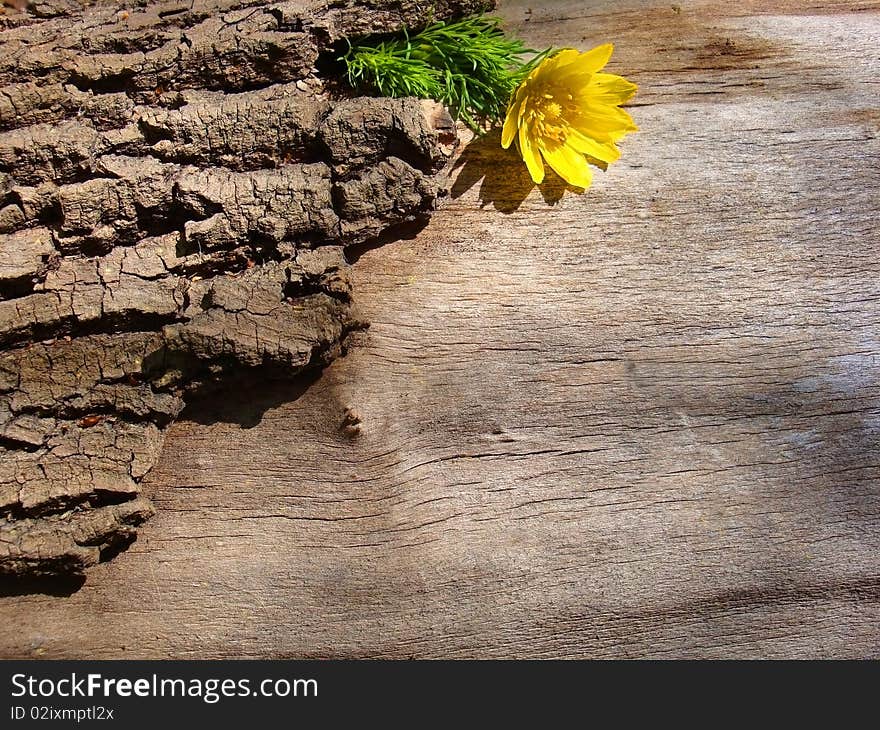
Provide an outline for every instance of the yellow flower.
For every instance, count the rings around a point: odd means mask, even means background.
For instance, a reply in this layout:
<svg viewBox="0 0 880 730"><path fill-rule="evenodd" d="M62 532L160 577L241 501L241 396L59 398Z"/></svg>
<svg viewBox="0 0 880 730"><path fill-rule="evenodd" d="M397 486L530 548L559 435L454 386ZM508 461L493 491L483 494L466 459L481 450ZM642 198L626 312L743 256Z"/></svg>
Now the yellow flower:
<svg viewBox="0 0 880 730"><path fill-rule="evenodd" d="M545 176L544 159L559 176L572 185L586 189L592 182L591 163L603 168L619 158L620 153L615 143L628 133L638 130L629 114L618 107L632 98L637 89L636 85L619 76L600 72L609 60L613 50L613 44L606 44L582 53L573 49L565 49L542 61L519 86L508 109L502 133L502 146L507 150L515 139L534 182L539 185Z"/></svg>

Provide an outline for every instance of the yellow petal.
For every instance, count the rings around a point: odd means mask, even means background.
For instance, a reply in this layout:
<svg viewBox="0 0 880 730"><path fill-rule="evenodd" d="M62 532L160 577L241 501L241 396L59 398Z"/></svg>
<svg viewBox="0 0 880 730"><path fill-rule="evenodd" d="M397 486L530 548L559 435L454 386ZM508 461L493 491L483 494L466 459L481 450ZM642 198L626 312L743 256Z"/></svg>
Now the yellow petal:
<svg viewBox="0 0 880 730"><path fill-rule="evenodd" d="M542 74L555 72L577 60L582 54L575 49L567 48L558 52L549 58L544 60L539 66Z"/></svg>
<svg viewBox="0 0 880 730"><path fill-rule="evenodd" d="M527 83L523 82L517 89L512 102L508 109L503 128L502 135L502 147L505 149L509 148L515 138L524 110L525 98L527 95Z"/></svg>
<svg viewBox="0 0 880 730"><path fill-rule="evenodd" d="M639 128L633 125L633 127L623 130L619 130L609 133L610 141L615 142L619 141L629 133L634 132L638 132Z"/></svg>
<svg viewBox="0 0 880 730"><path fill-rule="evenodd" d="M568 145L557 144L547 145L541 143L541 152L548 163L561 178L570 184L585 189L590 187L592 180L592 173L585 157Z"/></svg>
<svg viewBox="0 0 880 730"><path fill-rule="evenodd" d="M596 84L596 77L614 75L598 73L598 69L606 64L613 50L612 44L606 44L583 54L578 54L578 57L563 67L556 70L552 75L552 83L558 87L566 88L570 94L577 96L585 96L600 95L604 94L604 88Z"/></svg>
<svg viewBox="0 0 880 730"><path fill-rule="evenodd" d="M560 80L560 84L575 98L585 97L589 98L594 89L593 78L595 74L588 72L570 73Z"/></svg>
<svg viewBox="0 0 880 730"><path fill-rule="evenodd" d="M609 104L616 105L627 103L635 94L638 88L635 84L618 75L602 73L597 73L592 76L590 86L586 91L592 98Z"/></svg>
<svg viewBox="0 0 880 730"><path fill-rule="evenodd" d="M544 166L538 149L535 147L529 134L528 125L522 124L519 130L519 144L521 154L526 164L532 179L537 185L543 182L545 174Z"/></svg>
<svg viewBox="0 0 880 730"><path fill-rule="evenodd" d="M567 115L566 119L570 125L589 137L599 140L604 140L608 138L608 134L639 131L629 114L616 106L589 103L585 104L581 103L576 114Z"/></svg>
<svg viewBox="0 0 880 730"><path fill-rule="evenodd" d="M530 81L534 84L541 84L550 82L558 75L560 67L568 65L580 55L579 51L572 49L562 49L554 54L543 59L529 75L526 81Z"/></svg>
<svg viewBox="0 0 880 730"><path fill-rule="evenodd" d="M501 144L504 149L508 149L512 143L517 133L520 109L520 104L513 103L508 110L503 127Z"/></svg>
<svg viewBox="0 0 880 730"><path fill-rule="evenodd" d="M577 57L570 60L565 64L564 68L560 68L560 77L564 77L570 74L596 73L608 63L613 52L613 44L608 43L596 47L588 51L578 54Z"/></svg>
<svg viewBox="0 0 880 730"><path fill-rule="evenodd" d="M587 136L578 130L570 127L566 132L567 136L567 143L578 152L589 156L604 163L614 163L620 156L620 152L615 146L611 140L606 140L601 142Z"/></svg>
<svg viewBox="0 0 880 730"><path fill-rule="evenodd" d="M616 104L608 103L602 99L593 95L592 91L585 94L576 94L573 103L575 110L575 115L588 116L595 116L611 118L620 120L622 126L631 126L632 120L628 113Z"/></svg>

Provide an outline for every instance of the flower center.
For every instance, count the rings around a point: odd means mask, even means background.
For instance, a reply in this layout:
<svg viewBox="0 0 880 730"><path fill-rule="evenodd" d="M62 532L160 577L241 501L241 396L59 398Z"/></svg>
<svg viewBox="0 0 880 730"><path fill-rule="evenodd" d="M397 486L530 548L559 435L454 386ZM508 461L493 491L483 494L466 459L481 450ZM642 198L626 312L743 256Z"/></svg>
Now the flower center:
<svg viewBox="0 0 880 730"><path fill-rule="evenodd" d="M539 136L556 142L560 144L565 144L567 135L567 124L564 118L565 107L555 99L554 94L545 92L536 94L535 102L530 115L534 124L535 131Z"/></svg>
<svg viewBox="0 0 880 730"><path fill-rule="evenodd" d="M562 115L562 107L558 102L551 100L547 100L543 106L543 111L545 118L548 122L553 122L559 120Z"/></svg>

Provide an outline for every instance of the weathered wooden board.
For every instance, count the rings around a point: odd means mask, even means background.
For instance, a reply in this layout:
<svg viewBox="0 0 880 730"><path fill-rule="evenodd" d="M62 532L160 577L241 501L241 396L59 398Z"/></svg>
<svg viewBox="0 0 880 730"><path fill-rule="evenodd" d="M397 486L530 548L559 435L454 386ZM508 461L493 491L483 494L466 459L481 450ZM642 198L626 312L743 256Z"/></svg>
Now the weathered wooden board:
<svg viewBox="0 0 880 730"><path fill-rule="evenodd" d="M864 657L880 655L880 46L880 2L609 2L508 0L500 11L535 47L567 40L584 47L611 39L618 45L611 67L641 84L634 115L643 132L624 141L624 157L581 198L552 183L533 190L522 167L487 139L468 149L449 203L418 236L358 253L352 279L362 314L373 323L348 354L311 383L281 388L258 383L192 407L172 429L160 464L147 480L157 511L128 552L90 572L83 586L44 585L0 598L0 655L7 657Z"/></svg>

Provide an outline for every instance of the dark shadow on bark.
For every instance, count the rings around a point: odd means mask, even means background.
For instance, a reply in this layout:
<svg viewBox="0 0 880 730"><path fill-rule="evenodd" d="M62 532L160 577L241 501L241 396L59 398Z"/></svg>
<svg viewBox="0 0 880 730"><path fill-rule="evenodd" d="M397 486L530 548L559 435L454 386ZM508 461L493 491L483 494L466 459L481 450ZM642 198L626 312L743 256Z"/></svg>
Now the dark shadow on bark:
<svg viewBox="0 0 880 730"><path fill-rule="evenodd" d="M523 161L514 148L504 150L501 146L501 129L496 129L483 136L475 138L465 149L453 169L454 182L451 189L451 197L456 200L482 181L479 192L480 207L491 205L501 213L508 214L516 212L533 189L537 186L545 202L549 205L556 205L567 191L579 191L579 189L569 185L548 168L544 182L538 186L533 182Z"/></svg>
<svg viewBox="0 0 880 730"><path fill-rule="evenodd" d="M217 423L231 423L240 425L244 430L258 426L267 411L297 400L321 377L322 368L314 367L297 376L285 378L278 374L268 375L263 371L226 376L217 382L210 382L186 396L187 406L177 420L186 420L203 425L211 425Z"/></svg>
<svg viewBox="0 0 880 730"><path fill-rule="evenodd" d="M43 577L7 575L0 575L0 597L14 597L28 595L39 594L56 597L68 597L75 593L84 585L86 578L81 573L71 575L45 576Z"/></svg>
<svg viewBox="0 0 880 730"><path fill-rule="evenodd" d="M413 240L427 225L430 221L431 216L427 214L415 216L412 220L405 221L390 227L377 237L364 242L347 246L344 250L345 259L348 264L354 264L366 253L390 243L403 240Z"/></svg>
<svg viewBox="0 0 880 730"><path fill-rule="evenodd" d="M100 550L100 562L105 562L111 560L121 553L126 551L137 539L136 534L122 534L116 539L111 541Z"/></svg>

